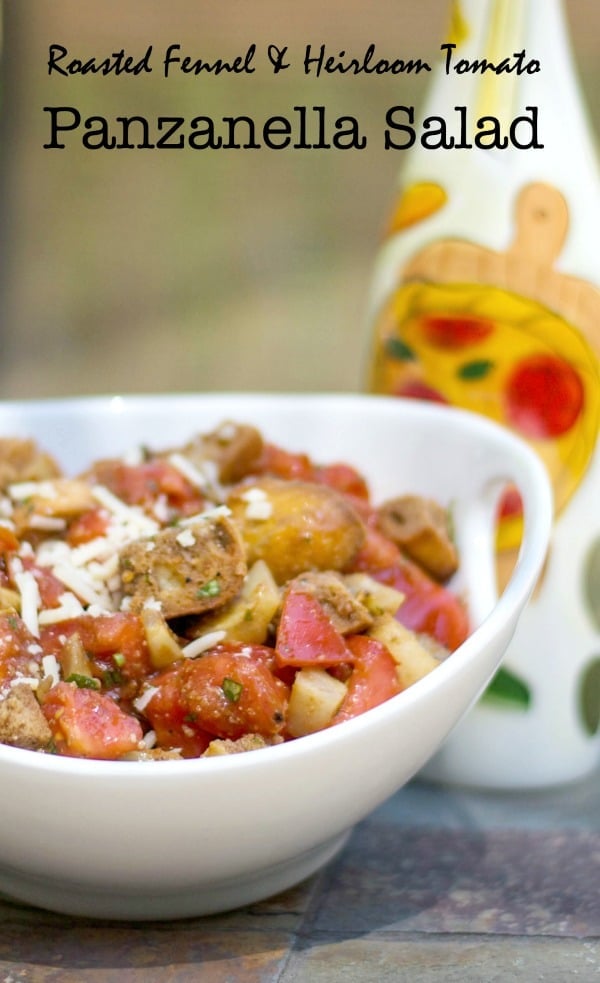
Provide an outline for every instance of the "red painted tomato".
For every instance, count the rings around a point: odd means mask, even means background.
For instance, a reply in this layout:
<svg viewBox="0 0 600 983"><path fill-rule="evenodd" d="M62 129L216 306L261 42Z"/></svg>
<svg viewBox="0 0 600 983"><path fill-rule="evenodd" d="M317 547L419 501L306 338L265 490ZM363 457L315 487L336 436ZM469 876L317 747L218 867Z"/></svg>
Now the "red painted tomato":
<svg viewBox="0 0 600 983"><path fill-rule="evenodd" d="M489 337L493 330L493 323L487 319L476 315L465 313L455 313L457 314L429 315L422 318L422 325L424 334L428 342L436 347L451 350L462 349L478 343Z"/></svg>
<svg viewBox="0 0 600 983"><path fill-rule="evenodd" d="M499 518L504 519L511 518L522 517L523 513L523 504L521 496L518 489L514 486L509 486L503 494L500 503L498 512Z"/></svg>
<svg viewBox="0 0 600 983"><path fill-rule="evenodd" d="M399 397L420 399L446 405L448 405L448 401L443 395L433 388L425 383L417 380L407 380L396 389L394 394Z"/></svg>
<svg viewBox="0 0 600 983"><path fill-rule="evenodd" d="M532 439L554 438L565 434L576 422L582 411L584 403L584 392L582 380L574 368L562 358L552 354L537 354L521 360L514 370L507 383L505 394L507 419L512 426L525 436Z"/></svg>

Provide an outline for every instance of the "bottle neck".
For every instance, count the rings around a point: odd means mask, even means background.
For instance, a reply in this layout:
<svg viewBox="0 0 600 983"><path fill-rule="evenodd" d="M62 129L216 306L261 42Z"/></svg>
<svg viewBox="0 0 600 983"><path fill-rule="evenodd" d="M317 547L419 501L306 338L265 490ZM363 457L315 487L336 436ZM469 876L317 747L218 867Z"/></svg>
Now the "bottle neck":
<svg viewBox="0 0 600 983"><path fill-rule="evenodd" d="M548 39L551 55L554 48L562 46L568 33L563 0L451 0L449 33L450 38L473 57L491 56L492 50L497 43L504 55L520 49L527 43L532 45L540 40L545 49Z"/></svg>
<svg viewBox="0 0 600 983"><path fill-rule="evenodd" d="M447 118L458 105L468 105L474 119L490 116L499 119L504 127L528 105L539 107L540 123L551 144L566 142L590 129L579 88L569 37L568 25L562 0L452 0L450 7L450 26L443 43L455 45L452 49L442 48L439 66L430 91L427 110ZM513 70L496 72L475 67L485 62L499 66L504 60ZM593 154L591 142L585 151ZM534 71L535 63L539 63L539 71ZM521 52L520 67L516 67Z"/></svg>

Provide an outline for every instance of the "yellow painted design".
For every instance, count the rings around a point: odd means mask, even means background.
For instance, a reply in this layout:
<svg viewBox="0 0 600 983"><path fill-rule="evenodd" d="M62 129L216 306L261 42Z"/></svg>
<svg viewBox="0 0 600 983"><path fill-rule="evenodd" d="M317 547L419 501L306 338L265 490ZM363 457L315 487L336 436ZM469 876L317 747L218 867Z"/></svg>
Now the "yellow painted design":
<svg viewBox="0 0 600 983"><path fill-rule="evenodd" d="M487 284L411 282L399 288L383 308L377 322L370 388L378 393L401 394L407 390L417 395L420 386L428 387L449 403L480 413L504 425L508 425L505 396L509 378L522 359L548 354L560 357L575 370L583 386L583 407L574 424L558 436L529 440L547 466L554 488L556 510L560 511L573 495L588 468L598 435L600 418L600 364L597 356L582 334L564 319L538 302ZM486 337L455 347L440 345L425 329L432 316L446 317L453 314L482 319L488 326ZM508 547L520 540L521 528L519 519L509 519L500 532L501 546Z"/></svg>
<svg viewBox="0 0 600 983"><path fill-rule="evenodd" d="M394 208L389 222L385 232L385 236L390 236L418 223L429 217L441 209L447 201L447 195L445 191L439 184L431 182L420 182L411 185L402 191Z"/></svg>
<svg viewBox="0 0 600 983"><path fill-rule="evenodd" d="M455 44L458 48L467 40L470 34L470 28L467 20L463 13L460 0L453 0L450 7L450 22L447 34L446 43Z"/></svg>
<svg viewBox="0 0 600 983"><path fill-rule="evenodd" d="M522 30L525 12L525 5L511 0L494 0L491 12L483 56L495 65L519 50L519 39L522 35ZM514 117L517 87L515 74L498 76L493 72L486 72L481 76L476 103L476 117L491 116L497 117L504 126Z"/></svg>

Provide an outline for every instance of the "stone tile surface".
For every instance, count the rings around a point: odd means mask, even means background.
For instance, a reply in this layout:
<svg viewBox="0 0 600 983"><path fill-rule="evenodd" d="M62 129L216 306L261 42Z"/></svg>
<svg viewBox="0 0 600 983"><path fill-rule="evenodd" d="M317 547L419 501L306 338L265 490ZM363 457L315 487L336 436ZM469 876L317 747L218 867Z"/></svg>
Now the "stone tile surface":
<svg viewBox="0 0 600 983"><path fill-rule="evenodd" d="M600 946L597 942L565 940L559 948L545 941L528 939L509 940L501 938L433 936L425 939L421 936L374 938L368 936L335 941L325 938L319 943L315 937L311 946L293 955L280 983L325 983L342 980L346 983L484 983L503 983L517 981L525 983L590 983L600 980Z"/></svg>
<svg viewBox="0 0 600 983"><path fill-rule="evenodd" d="M332 870L310 920L316 930L357 932L400 931L565 936L583 937L600 935L600 834L596 832L548 832L537 830L470 830L401 828L368 823L358 828L349 847Z"/></svg>
<svg viewBox="0 0 600 983"><path fill-rule="evenodd" d="M600 783L594 778L562 790L508 796L411 784L359 825L341 855L317 875L287 892L245 909L204 919L132 924L69 918L0 898L0 983L265 983L356 983L456 983L495 983L499 981L600 983Z"/></svg>

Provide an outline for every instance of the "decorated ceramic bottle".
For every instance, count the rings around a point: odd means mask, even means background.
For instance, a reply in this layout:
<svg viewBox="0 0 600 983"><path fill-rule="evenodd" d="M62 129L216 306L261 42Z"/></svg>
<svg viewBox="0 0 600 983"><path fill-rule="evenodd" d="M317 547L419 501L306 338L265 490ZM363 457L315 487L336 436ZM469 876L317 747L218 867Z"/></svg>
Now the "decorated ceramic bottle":
<svg viewBox="0 0 600 983"><path fill-rule="evenodd" d="M494 128L476 121L488 116L498 120L503 136L512 132L520 146L431 150L417 142L402 157L398 195L376 266L370 314L374 337L369 388L378 393L430 399L480 412L510 428L531 444L545 461L555 492L555 527L545 569L496 680L426 771L429 776L456 782L501 787L532 787L565 782L589 773L600 764L600 404L600 268L597 245L600 226L600 181L595 149L574 72L561 0L455 0L451 7L450 50L438 69L422 117L440 116L457 135L457 106L465 106L470 135ZM521 531L520 499L509 489L499 512L497 544L498 585L501 590L515 562ZM485 58L496 64L523 51L522 64L539 62L539 71L495 73L452 70L461 61L466 65ZM450 51L450 72L444 61Z"/></svg>

